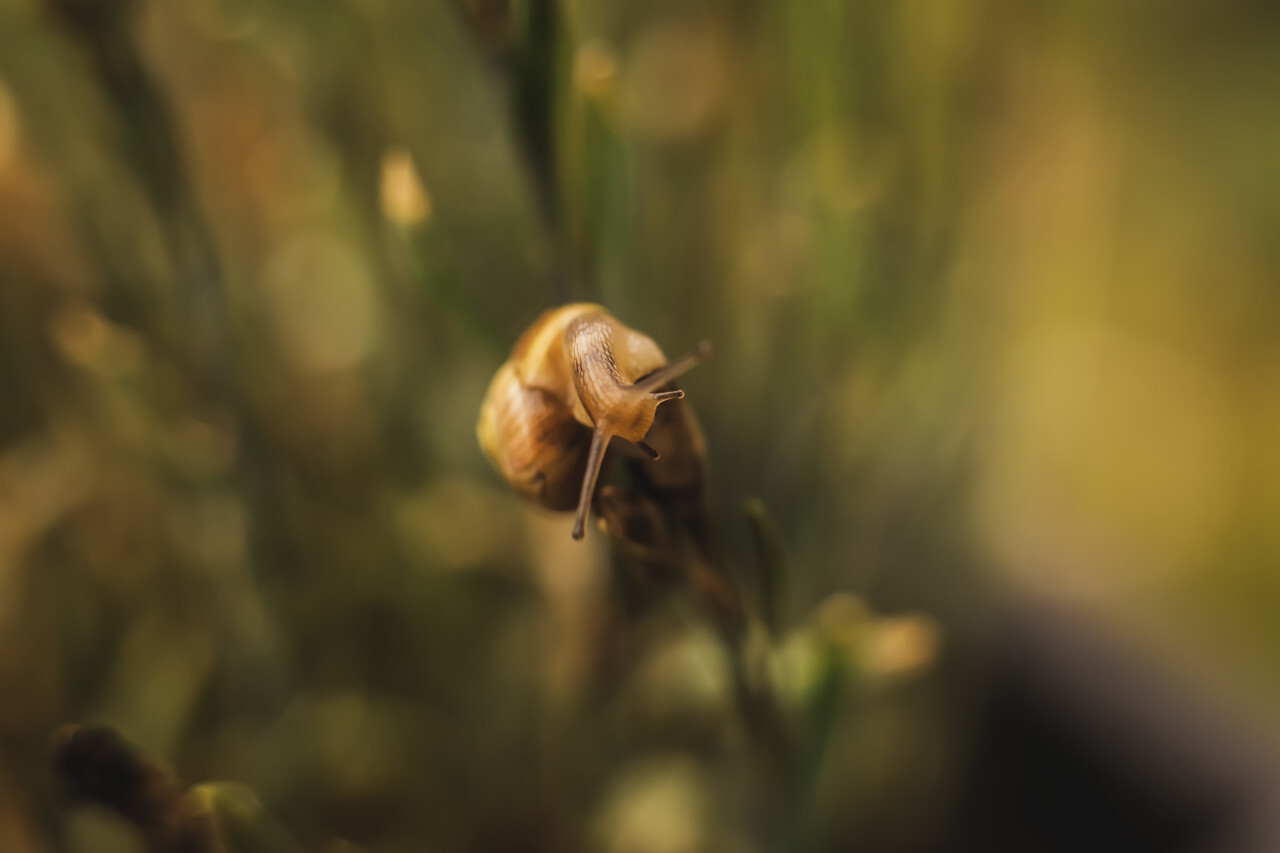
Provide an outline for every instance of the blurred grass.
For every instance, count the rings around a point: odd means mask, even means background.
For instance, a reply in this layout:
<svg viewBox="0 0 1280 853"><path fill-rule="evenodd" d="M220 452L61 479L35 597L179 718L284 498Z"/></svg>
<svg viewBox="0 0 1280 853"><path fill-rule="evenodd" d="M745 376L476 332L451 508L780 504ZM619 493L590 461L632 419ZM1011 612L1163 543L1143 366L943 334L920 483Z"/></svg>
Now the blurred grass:
<svg viewBox="0 0 1280 853"><path fill-rule="evenodd" d="M566 524L518 505L481 461L472 428L485 385L520 330L547 305L567 297L597 299L673 353L709 337L718 353L685 384L709 436L721 532L732 562L747 569L757 557L740 506L757 496L776 523L789 567L780 625L810 632L817 602L850 587L885 609L922 608L952 637L981 636L989 584L1010 584L1088 607L1280 729L1280 670L1276 669L1280 492L1280 111L1280 28L1266 3L1139 4L660 2L562 3L548 71L554 156L531 165L508 84L539 2L134 2L0 0L0 693L0 848L105 850L59 808L44 767L44 735L65 720L108 721L194 778L248 784L310 850L341 836L370 849L504 849L515 837L545 849L766 849L733 780L741 759L708 663L689 613L660 610L638 628L633 658L692 633L695 651L647 670L656 707L630 707L627 669L596 658L611 621L605 547L570 543ZM845 700L813 808L816 838L912 839L942 812L961 752L965 693L931 681Z"/></svg>

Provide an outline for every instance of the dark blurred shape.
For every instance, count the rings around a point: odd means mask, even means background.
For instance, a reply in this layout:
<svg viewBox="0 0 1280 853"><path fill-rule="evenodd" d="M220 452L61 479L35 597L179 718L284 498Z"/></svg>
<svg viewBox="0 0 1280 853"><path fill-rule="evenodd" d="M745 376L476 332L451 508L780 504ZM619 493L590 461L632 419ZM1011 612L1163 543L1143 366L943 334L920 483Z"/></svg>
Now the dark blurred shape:
<svg viewBox="0 0 1280 853"><path fill-rule="evenodd" d="M262 807L254 793L243 786L229 783L206 783L187 789L169 767L148 757L111 727L99 725L67 725L57 730L51 738L54 768L63 786L72 797L109 808L133 824L151 853L286 853L295 849L290 839Z"/></svg>
<svg viewBox="0 0 1280 853"><path fill-rule="evenodd" d="M54 767L61 782L73 796L107 807L134 824L155 853L202 853L215 851L210 814L198 814L185 806L183 785L171 769L148 758L110 727L98 725L68 725L57 730L51 738Z"/></svg>
<svg viewBox="0 0 1280 853"><path fill-rule="evenodd" d="M1230 714L1210 709L1184 685L1080 617L1058 609L1024 601L1012 606L995 640L996 660L976 733L970 771L961 781L955 821L933 849L969 853L1016 853L1033 850L1048 853L1175 853L1182 850L1263 853L1280 849L1275 806L1280 788L1280 764L1259 735L1241 727Z"/></svg>
<svg viewBox="0 0 1280 853"><path fill-rule="evenodd" d="M137 12L139 5L138 0L45 0L46 7L60 22L83 37L105 38L108 34L118 35L118 29L129 25L131 17Z"/></svg>

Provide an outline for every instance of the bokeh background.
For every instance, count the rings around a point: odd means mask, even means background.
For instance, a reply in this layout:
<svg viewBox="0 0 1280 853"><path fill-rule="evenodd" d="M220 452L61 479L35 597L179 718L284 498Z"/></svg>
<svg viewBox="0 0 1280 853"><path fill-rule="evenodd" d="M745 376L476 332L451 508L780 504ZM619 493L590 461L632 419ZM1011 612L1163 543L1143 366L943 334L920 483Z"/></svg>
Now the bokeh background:
<svg viewBox="0 0 1280 853"><path fill-rule="evenodd" d="M779 850L738 789L740 743L722 648L688 609L645 616L634 665L600 676L591 663L613 569L604 536L573 544L567 519L521 505L479 454L473 429L485 386L518 334L543 308L575 298L601 302L674 355L707 337L717 353L683 382L708 436L719 539L749 589L760 561L743 502L760 499L786 562L772 659L783 693L814 667L813 634L854 635L851 676L827 717L804 716L806 688L796 686L797 730L823 754L799 800L806 842L822 849L940 849L968 788L988 676L1018 637L1000 627L1030 600L1173 683L1172 696L1212 708L1206 728L1172 728L1171 741L1231 728L1267 755L1280 724L1280 13L1263 2L906 2L411 0L0 0L0 849L140 850L130 827L106 811L67 805L48 771L46 736L62 722L107 722L190 779L245 783L307 850Z"/></svg>

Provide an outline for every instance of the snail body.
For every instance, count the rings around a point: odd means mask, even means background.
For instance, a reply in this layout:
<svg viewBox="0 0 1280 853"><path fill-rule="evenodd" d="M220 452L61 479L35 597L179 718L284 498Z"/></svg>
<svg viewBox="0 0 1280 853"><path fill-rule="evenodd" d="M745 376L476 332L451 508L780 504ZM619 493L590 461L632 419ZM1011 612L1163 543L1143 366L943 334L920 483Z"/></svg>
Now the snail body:
<svg viewBox="0 0 1280 853"><path fill-rule="evenodd" d="M578 509L572 534L576 540L583 537L586 517L610 440L617 436L634 445L653 461L660 455L646 440L662 403L684 397L684 391L664 388L710 353L705 343L695 352L670 364L654 340L622 324L598 304L576 303L545 311L518 340L510 357L490 383L476 429L482 449L517 492L552 510ZM681 436L663 433L661 444L689 455ZM659 418L660 424L692 424L691 416Z"/></svg>

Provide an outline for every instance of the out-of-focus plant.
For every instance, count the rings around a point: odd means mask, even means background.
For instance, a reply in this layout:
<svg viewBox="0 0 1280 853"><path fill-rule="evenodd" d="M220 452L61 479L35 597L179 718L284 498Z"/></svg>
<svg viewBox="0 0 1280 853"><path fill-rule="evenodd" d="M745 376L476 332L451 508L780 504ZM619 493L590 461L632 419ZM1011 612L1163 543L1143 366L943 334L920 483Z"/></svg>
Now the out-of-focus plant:
<svg viewBox="0 0 1280 853"><path fill-rule="evenodd" d="M146 757L107 727L65 726L54 733L53 762L61 782L72 796L108 807L134 825L152 853L284 853L295 848L284 833L265 812L251 791L239 785L224 783L205 783L187 788L170 769Z"/></svg>

